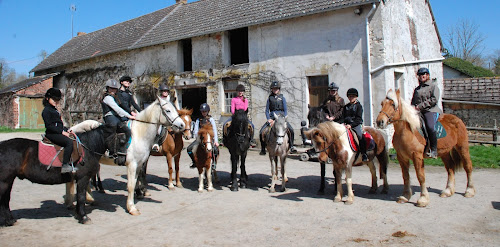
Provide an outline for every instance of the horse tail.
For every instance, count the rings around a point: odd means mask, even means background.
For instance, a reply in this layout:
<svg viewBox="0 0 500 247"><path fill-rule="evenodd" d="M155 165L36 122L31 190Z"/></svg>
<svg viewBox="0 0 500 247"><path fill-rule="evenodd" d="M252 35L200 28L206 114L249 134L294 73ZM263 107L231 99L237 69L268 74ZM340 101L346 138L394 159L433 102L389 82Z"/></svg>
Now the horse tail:
<svg viewBox="0 0 500 247"><path fill-rule="evenodd" d="M458 171L462 169L464 161L461 157L461 156L456 148L454 146L450 152L451 157L453 162L452 167L451 167L453 171Z"/></svg>

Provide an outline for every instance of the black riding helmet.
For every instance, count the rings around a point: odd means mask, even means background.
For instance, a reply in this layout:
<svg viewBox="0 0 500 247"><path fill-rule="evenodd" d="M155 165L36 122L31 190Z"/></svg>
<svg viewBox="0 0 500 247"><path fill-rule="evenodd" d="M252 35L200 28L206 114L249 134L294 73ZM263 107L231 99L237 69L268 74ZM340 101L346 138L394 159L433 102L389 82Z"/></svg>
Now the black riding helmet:
<svg viewBox="0 0 500 247"><path fill-rule="evenodd" d="M210 108L208 104L206 103L204 103L200 105L200 111L205 111L209 112L210 110Z"/></svg>
<svg viewBox="0 0 500 247"><path fill-rule="evenodd" d="M236 87L236 91L239 92L244 92L245 90L245 86L241 84L240 84Z"/></svg>
<svg viewBox="0 0 500 247"><path fill-rule="evenodd" d="M62 95L60 90L56 88L51 88L49 89L48 89L45 95L45 98L50 98L56 101L59 101L61 99Z"/></svg>
<svg viewBox="0 0 500 247"><path fill-rule="evenodd" d="M329 92L331 90L337 90L340 88L333 82L331 82L328 87Z"/></svg>
<svg viewBox="0 0 500 247"><path fill-rule="evenodd" d="M132 80L130 76L122 76L119 80L120 83L124 81L130 81L128 82L132 83Z"/></svg>
<svg viewBox="0 0 500 247"><path fill-rule="evenodd" d="M170 89L167 84L160 84L158 89L160 92L163 91L169 91Z"/></svg>
<svg viewBox="0 0 500 247"><path fill-rule="evenodd" d="M347 94L347 96L351 95L355 95L357 97L359 96L358 93L357 89L353 88L349 88L351 89L348 89Z"/></svg>
<svg viewBox="0 0 500 247"><path fill-rule="evenodd" d="M419 68L418 72L417 70L417 75L430 74L428 68Z"/></svg>
<svg viewBox="0 0 500 247"><path fill-rule="evenodd" d="M277 88L281 89L279 88L281 88L281 83L277 81L273 81L270 86L270 89Z"/></svg>

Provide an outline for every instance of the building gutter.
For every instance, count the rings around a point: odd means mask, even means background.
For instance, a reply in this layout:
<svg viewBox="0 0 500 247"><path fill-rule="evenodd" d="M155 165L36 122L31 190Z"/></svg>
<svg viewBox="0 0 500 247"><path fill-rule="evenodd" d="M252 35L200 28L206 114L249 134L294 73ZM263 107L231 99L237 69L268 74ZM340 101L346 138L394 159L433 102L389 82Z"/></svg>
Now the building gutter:
<svg viewBox="0 0 500 247"><path fill-rule="evenodd" d="M375 3L372 3L372 7L365 19L366 44L367 58L368 78L368 90L370 111L369 114L369 126L373 126L373 107L372 103L373 99L372 94L372 83L370 70L371 70L370 40L369 29L369 19L373 14L376 8L377 7Z"/></svg>
<svg viewBox="0 0 500 247"><path fill-rule="evenodd" d="M383 69L390 67L395 67L404 65L415 64L427 63L432 62L436 62L441 61L445 59L446 58L442 57L440 58L428 59L422 60L410 61L406 62L390 63L382 65L372 70L371 70L370 74L373 74Z"/></svg>

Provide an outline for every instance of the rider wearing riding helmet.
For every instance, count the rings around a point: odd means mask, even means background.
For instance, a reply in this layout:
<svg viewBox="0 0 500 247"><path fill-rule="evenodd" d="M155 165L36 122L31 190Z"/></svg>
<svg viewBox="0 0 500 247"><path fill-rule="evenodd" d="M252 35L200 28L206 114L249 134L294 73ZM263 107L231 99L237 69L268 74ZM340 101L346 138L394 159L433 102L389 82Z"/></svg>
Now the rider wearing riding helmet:
<svg viewBox="0 0 500 247"><path fill-rule="evenodd" d="M428 68L420 68L417 72L418 82L419 80L419 86L415 88L412 99L411 103L420 113L423 117L425 121L425 125L427 132L429 140L430 152L426 155L431 158L437 158L438 155L437 150L437 137L435 129L435 125L439 116L443 111L439 108L438 101L440 96L440 92L438 87L430 78L430 74Z"/></svg>
<svg viewBox="0 0 500 247"><path fill-rule="evenodd" d="M365 141L363 137L362 125L363 121L362 114L363 116L363 110L362 106L358 100L357 101L358 95L358 91L354 88L350 88L347 92L347 96L349 101L350 102L343 107L343 123L348 129L352 129L355 133L357 137L359 144L359 150L362 156L363 162L368 161L368 157L366 154L366 145Z"/></svg>
<svg viewBox="0 0 500 247"><path fill-rule="evenodd" d="M334 121L338 123L342 123L342 116L343 106L345 105L344 100L343 98L338 95L338 91L339 87L333 82L331 82L328 87L328 92L329 92L328 96L325 100L322 105L324 107L326 119L330 121Z"/></svg>
<svg viewBox="0 0 500 247"><path fill-rule="evenodd" d="M274 114L280 114L286 117L287 115L287 105L285 97L280 93L281 83L277 81L273 81L270 86L271 93L267 100L265 112L267 120L260 130L259 135L261 143L261 148L260 155L265 155L266 151L265 149L266 145L263 139L262 134L263 131L266 127L271 125L274 121ZM287 133L289 138L290 152L293 153L298 152L294 146L294 131L292 127L287 120L287 129L288 129Z"/></svg>
<svg viewBox="0 0 500 247"><path fill-rule="evenodd" d="M132 80L130 76L123 76L119 79L120 85L120 87L118 93L117 91L117 95L120 101L120 107L126 111L130 114L135 116L137 114L136 113L132 111L131 106L133 106L136 111L140 112L142 110L141 109L135 101L133 97L133 93L129 90L129 87L132 82ZM126 118L122 118L122 122L123 121L129 120Z"/></svg>
<svg viewBox="0 0 500 247"><path fill-rule="evenodd" d="M43 102L44 108L41 114L46 128L45 137L55 144L64 148L63 158L63 162L61 172L62 173L76 172L79 169L75 167L70 162L71 155L73 151L73 141L69 137L74 134L65 127L63 126L63 122L60 114L56 107L56 106L60 101L62 95L59 89L51 88L47 90Z"/></svg>
<svg viewBox="0 0 500 247"><path fill-rule="evenodd" d="M104 121L106 125L110 128L109 133L114 134L117 132L121 133L125 133L127 140L131 137L131 133L130 129L126 126L126 122L123 122L122 119L135 119L135 117L120 107L120 100L116 94L119 89L119 83L114 79L108 79L105 84L106 90L101 101L101 105L103 110ZM110 150L110 155L113 155L114 150Z"/></svg>
<svg viewBox="0 0 500 247"><path fill-rule="evenodd" d="M234 116L236 110L243 110L248 113L248 107L249 103L248 99L244 96L245 90L245 86L241 84L240 84L236 87L237 95L237 96L232 98L231 101L231 112ZM224 125L225 127L228 122L232 121L232 117L230 117L224 122L223 127ZM251 144L252 146L256 146L255 140L254 139L252 135ZM255 130L254 123L253 125L252 121L248 120L248 121L251 125L253 130Z"/></svg>
<svg viewBox="0 0 500 247"><path fill-rule="evenodd" d="M154 143L152 147L152 151L159 152L160 150L161 141L161 137L164 135L165 127L162 125L160 125L158 129L158 132L155 138L155 139ZM163 83L159 85L158 90L160 94L159 97L164 100L167 100L167 98L169 95L169 93L170 89L168 85L164 83Z"/></svg>
<svg viewBox="0 0 500 247"><path fill-rule="evenodd" d="M197 119L194 125L193 135L197 137L201 124L204 124L207 120L211 124L213 129L214 135L213 139L214 143L214 151L217 155L218 153L218 148L219 144L218 142L217 127L215 121L212 117L213 116L209 115L210 107L207 103L204 103L200 105L200 111L202 115L202 117ZM196 168L196 165L194 161L194 154L200 142L196 137L196 140L191 143L187 148L187 152L193 163L190 167L191 168Z"/></svg>

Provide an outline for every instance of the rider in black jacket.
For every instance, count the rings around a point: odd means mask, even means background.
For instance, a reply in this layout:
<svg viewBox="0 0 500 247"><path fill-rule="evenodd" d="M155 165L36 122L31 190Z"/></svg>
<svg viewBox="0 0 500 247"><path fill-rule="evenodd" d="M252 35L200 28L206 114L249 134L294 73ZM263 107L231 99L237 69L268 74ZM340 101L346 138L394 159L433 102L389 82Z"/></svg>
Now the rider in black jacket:
<svg viewBox="0 0 500 247"><path fill-rule="evenodd" d="M136 115L132 111L131 107L133 106L136 111L140 112L141 110L140 106L136 103L133 97L133 93L129 90L129 87L132 82L132 80L130 76L122 76L119 80L119 81L121 85L119 90L117 94L118 97L120 102L120 107L132 115ZM129 120L126 118L122 118L122 122L123 121Z"/></svg>
<svg viewBox="0 0 500 247"><path fill-rule="evenodd" d="M354 88L350 88L347 92L347 96L349 101L349 103L344 106L343 111L343 122L348 129L352 129L355 132L358 139L360 152L362 156L362 161L368 161L368 158L366 154L366 145L365 141L363 137L362 127L363 119L362 117L363 113L363 109L361 103L357 99L358 95L358 91Z"/></svg>
<svg viewBox="0 0 500 247"><path fill-rule="evenodd" d="M72 134L67 128L63 126L63 122L61 116L56 107L62 96L60 90L55 88L51 88L47 90L47 91L43 100L43 104L45 107L42 112L42 117L44 121L46 130L45 137L51 141L51 142L64 148L63 159L63 163L61 173L77 172L78 168L74 167L70 162L71 155L73 151L73 141L69 138Z"/></svg>

